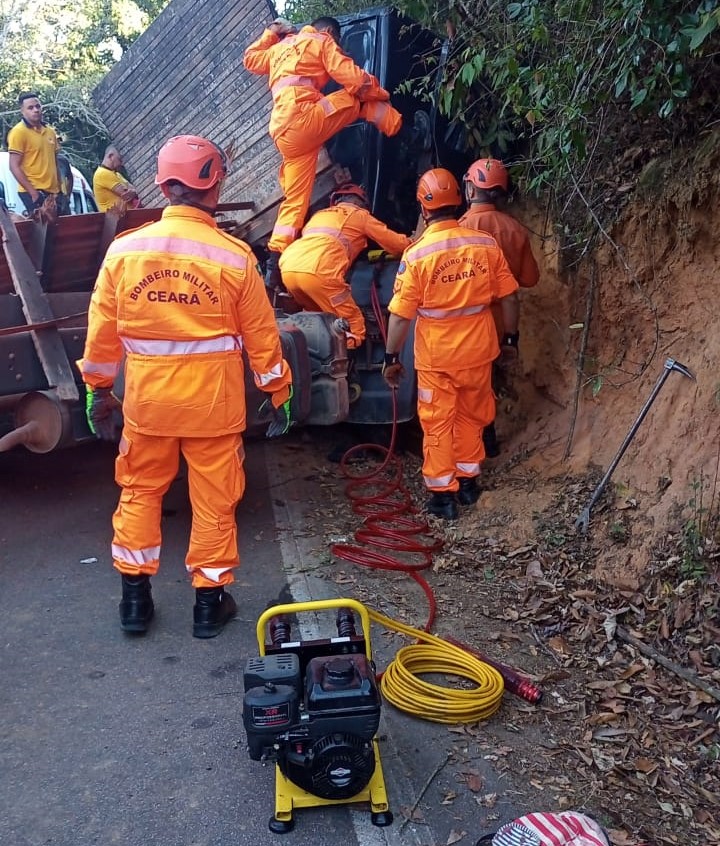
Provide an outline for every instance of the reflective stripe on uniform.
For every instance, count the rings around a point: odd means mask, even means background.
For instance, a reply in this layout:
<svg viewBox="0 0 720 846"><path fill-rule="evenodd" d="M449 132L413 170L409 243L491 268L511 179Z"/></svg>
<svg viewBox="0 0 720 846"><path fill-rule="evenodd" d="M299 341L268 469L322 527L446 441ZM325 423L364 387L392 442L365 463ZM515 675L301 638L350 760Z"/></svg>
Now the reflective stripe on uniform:
<svg viewBox="0 0 720 846"><path fill-rule="evenodd" d="M149 339L140 339L121 337L121 342L127 352L141 355L156 356L189 355L242 350L242 337L231 335L216 338L188 341Z"/></svg>
<svg viewBox="0 0 720 846"><path fill-rule="evenodd" d="M134 550L112 543L111 550L113 558L129 565L139 567L154 563L159 559L161 547L157 546Z"/></svg>
<svg viewBox="0 0 720 846"><path fill-rule="evenodd" d="M497 246L496 240L488 236L477 235L475 236L465 236L452 238L448 238L429 244L408 250L405 257L408 262L414 261L434 253L457 249L466 246L486 246L493 247Z"/></svg>
<svg viewBox="0 0 720 846"><path fill-rule="evenodd" d="M266 386L274 380L282 376L283 370L282 361L273 367L270 371L263 374L254 373L257 382L259 386Z"/></svg>
<svg viewBox="0 0 720 846"><path fill-rule="evenodd" d="M451 484L454 479L454 474L452 473L439 477L433 477L423 476L426 487L430 488L439 487L445 487L450 484Z"/></svg>
<svg viewBox="0 0 720 846"><path fill-rule="evenodd" d="M218 583L223 574L232 570L232 567L217 568L201 567L196 569L195 572L201 572L208 580ZM194 570L186 565L187 572L191 572Z"/></svg>
<svg viewBox="0 0 720 846"><path fill-rule="evenodd" d="M347 237L343 235L341 230L339 228L323 226L306 226L303 230L303 236L312 235L326 235L338 241L349 256L351 249L351 245Z"/></svg>
<svg viewBox="0 0 720 846"><path fill-rule="evenodd" d="M118 373L120 368L121 362L119 361L107 363L99 363L83 359L82 364L82 374L92 374L110 378L114 378Z"/></svg>
<svg viewBox="0 0 720 846"><path fill-rule="evenodd" d="M426 402L428 403L432 401L432 390L427 388L418 386L417 391L418 400L422 402Z"/></svg>
<svg viewBox="0 0 720 846"><path fill-rule="evenodd" d="M476 463L458 462L456 466L457 471L463 473L468 474L471 476L477 476L480 471L480 463Z"/></svg>
<svg viewBox="0 0 720 846"><path fill-rule="evenodd" d="M346 289L337 294L335 294L330 297L330 301L331 305L336 306L340 305L352 298L350 289Z"/></svg>
<svg viewBox="0 0 720 846"><path fill-rule="evenodd" d="M479 305L452 309L430 309L418 308L417 313L420 316L431 319L443 319L467 316L477 314L485 310L487 306L483 304Z"/></svg>
<svg viewBox="0 0 720 846"><path fill-rule="evenodd" d="M106 256L119 255L137 251L173 254L173 258L194 259L206 260L237 269L244 270L247 265L247 258L225 248L203 242L172 236L128 236L112 242Z"/></svg>
<svg viewBox="0 0 720 846"><path fill-rule="evenodd" d="M311 78L294 75L290 75L280 80L272 86L271 91L273 97L281 90L287 87L306 87L315 88L314 80Z"/></svg>
<svg viewBox="0 0 720 846"><path fill-rule="evenodd" d="M280 225L276 224L273 229L272 233L272 237L279 236L285 236L295 239L299 231L296 228L284 225Z"/></svg>
<svg viewBox="0 0 720 846"><path fill-rule="evenodd" d="M390 107L388 102L384 101L373 101L374 112L371 119L372 123L379 128Z"/></svg>

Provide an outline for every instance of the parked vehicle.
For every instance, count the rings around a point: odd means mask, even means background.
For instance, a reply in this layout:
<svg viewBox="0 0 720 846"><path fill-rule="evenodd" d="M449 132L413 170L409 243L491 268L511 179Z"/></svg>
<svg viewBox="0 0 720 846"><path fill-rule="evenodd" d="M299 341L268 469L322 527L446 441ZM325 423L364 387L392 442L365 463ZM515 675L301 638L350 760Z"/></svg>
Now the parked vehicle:
<svg viewBox="0 0 720 846"><path fill-rule="evenodd" d="M130 209L122 218L97 213L62 217L46 228L27 220L13 226L6 214L0 217L5 236L0 263L0 413L0 451L21 443L33 451L44 452L92 438L84 419L84 388L73 362L82 356L89 299L102 257L115 233L159 218L162 208ZM380 424L413 419L417 407L414 379L404 379L394 402L381 374L384 351L383 333L398 262L367 253L354 264L349 277L354 298L365 314L368 338L349 363L344 334L331 315L315 312L289 313L276 309L284 354L294 373L293 419L300 425L331 425L341 422ZM397 231L413 232L419 216L414 192L419 174L436 162L460 171L459 155L443 145L429 104L393 93L393 104L404 114L402 131L390 140L362 120L346 128L329 143L315 183L312 210L326 203L336 184L349 178L366 186L373 213ZM390 9L378 8L340 18L344 48L360 66L375 74L386 89L395 92L422 55L440 49L436 38ZM233 178L248 179L245 200L221 205L220 226L248 241L262 261L280 197L275 176L254 180L254 154L265 157L267 167L275 152L265 126L255 131L257 145L265 145L259 155L250 144L235 159L228 189L232 199ZM135 53L111 72L107 101L118 114L117 98L133 88L133 74L148 70ZM132 134L149 131L141 115L135 121L124 121L110 131L121 149L132 151L149 140ZM267 425L257 414L263 399L246 367L248 435L261 434ZM214 97L192 103L207 110L194 119L213 138L213 119L227 119L214 107ZM243 108L267 114L269 91L255 82L252 102L245 96ZM163 38L172 37L168 25L192 30L193 20L170 14L172 2L157 24L166 27ZM140 51L146 38L148 56L158 56L153 46L159 35L151 28L131 49ZM231 43L241 52L233 66L232 89L244 88L245 80L237 75L243 44ZM139 161L131 165L150 196L154 188L149 172L143 175ZM406 343L402 360L409 375L413 372L412 343ZM258 32L266 21L267 7L256 6ZM254 23L242 18L243 31L253 31ZM260 186L270 183L275 194L261 193ZM359 395L351 400L350 383L359 388ZM235 122L245 128L243 114ZM218 27L228 23L220 14Z"/></svg>
<svg viewBox="0 0 720 846"><path fill-rule="evenodd" d="M0 192L8 209L15 214L26 216L25 207L19 195L19 185L10 171L9 160L9 152L0 150ZM72 214L83 214L97 212L98 208L90 185L81 172L72 165L71 169L73 176L73 189L70 208Z"/></svg>

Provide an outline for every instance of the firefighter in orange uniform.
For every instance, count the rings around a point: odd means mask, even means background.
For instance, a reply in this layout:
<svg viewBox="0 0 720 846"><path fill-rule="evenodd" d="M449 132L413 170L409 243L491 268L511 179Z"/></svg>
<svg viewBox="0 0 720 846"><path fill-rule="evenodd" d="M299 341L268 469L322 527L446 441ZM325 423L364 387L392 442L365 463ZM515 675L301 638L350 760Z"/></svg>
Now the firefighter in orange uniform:
<svg viewBox="0 0 720 846"><path fill-rule="evenodd" d="M267 436L282 434L290 425L291 372L282 356L278 331L254 255L246 244L220 231L213 218L227 169L226 155L216 144L196 136L172 137L159 151L156 182L170 203L158 221L118 236L107 251L91 300L84 357L78 364L87 387L88 424L98 437L113 441L118 403L111 390L125 354L124 424L114 476L122 491L113 519L112 559L122 578L121 627L128 632L145 633L154 613L150 578L158 572L161 549L161 501L178 471L181 453L187 462L192 525L185 565L196 589L193 636L213 638L236 613L236 603L225 589L239 564L235 508L245 489L242 434L246 424L243 347L247 352L257 386L269 394L272 418Z"/></svg>
<svg viewBox="0 0 720 846"><path fill-rule="evenodd" d="M340 50L340 25L333 17L320 17L298 32L286 21L277 18L244 53L244 65L251 73L268 75L273 101L269 132L283 159L279 174L280 185L285 195L268 245L269 255L266 272L266 286L278 287L281 281L278 266L279 254L298 237L305 222L313 187L318 156L321 146L343 128L360 118L372 123L386 136L396 135L401 126L401 116L389 103L389 95L376 78L359 67ZM331 79L344 87L325 96L320 92Z"/></svg>
<svg viewBox="0 0 720 846"><path fill-rule="evenodd" d="M411 242L410 237L393 231L370 214L367 193L359 186L350 183L340 186L330 197L330 207L314 214L303 230L302 237L292 243L281 256L280 265L283 283L300 306L307 310L331 313L348 321L347 347L354 350L365 340L365 323L363 315L353 298L345 277L352 264L371 239L389 254L399 256Z"/></svg>
<svg viewBox="0 0 720 846"><path fill-rule="evenodd" d="M487 232L495 238L503 252L513 274L521 288L534 287L539 280L539 268L533 255L527 230L519 221L496 207L498 203L504 202L508 194L509 180L507 171L502 161L488 158L475 161L468 169L463 180L465 198L469 208L460 219L460 225L476 230ZM495 457L499 452L494 421L484 428L483 438L487 454ZM505 334L502 312L498 304L493 304L492 311L499 339ZM496 366L493 376L496 382L501 378L501 374Z"/></svg>
<svg viewBox="0 0 720 846"><path fill-rule="evenodd" d="M450 171L440 168L427 171L419 181L417 195L427 229L403 254L391 302L383 374L388 385L395 389L405 372L398 356L415 317L414 355L418 382L418 413L423 432L423 477L431 496L426 506L430 513L448 520L458 517L458 504L471 505L480 497L477 479L485 454L481 434L482 428L494 418L495 400L491 385L491 366L500 351L511 360L518 353L511 340L518 327L517 283L494 237L459 226L456 216L461 200L459 185ZM494 301L500 301L507 332L500 349L490 308Z"/></svg>

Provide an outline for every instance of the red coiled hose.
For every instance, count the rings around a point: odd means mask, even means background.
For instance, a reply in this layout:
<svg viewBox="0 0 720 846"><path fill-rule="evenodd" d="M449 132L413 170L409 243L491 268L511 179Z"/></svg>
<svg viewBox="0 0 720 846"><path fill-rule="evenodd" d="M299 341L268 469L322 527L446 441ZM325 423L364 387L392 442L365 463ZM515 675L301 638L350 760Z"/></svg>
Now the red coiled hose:
<svg viewBox="0 0 720 846"><path fill-rule="evenodd" d="M393 420L390 447L367 443L354 446L343 455L340 464L341 471L348 481L344 490L352 504L353 511L363 517L363 525L354 534L355 543L334 543L331 547L332 554L339 559L370 568L405 572L421 587L428 601L429 613L423 631L429 633L434 623L437 609L436 602L432 589L420 572L431 567L433 554L444 546L441 538L425 539L431 532L427 521L418 516L418 512L404 483L402 462L395 453L397 429L397 395L392 391ZM535 703L540 700L542 693L532 682L505 665L487 658L476 650L452 639L450 643L494 668L502 676L506 689L528 701ZM359 453L376 453L383 459L380 465L365 472L352 472L351 459ZM382 337L386 340L385 324L376 285L371 284L371 303ZM405 557L400 558L390 553L403 553Z"/></svg>

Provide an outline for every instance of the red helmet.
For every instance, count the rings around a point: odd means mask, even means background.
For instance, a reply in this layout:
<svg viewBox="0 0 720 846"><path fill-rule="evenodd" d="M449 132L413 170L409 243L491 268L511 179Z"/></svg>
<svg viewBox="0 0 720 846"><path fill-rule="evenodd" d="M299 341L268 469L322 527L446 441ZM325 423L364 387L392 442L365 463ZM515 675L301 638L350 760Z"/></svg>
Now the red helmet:
<svg viewBox="0 0 720 846"><path fill-rule="evenodd" d="M508 174L503 162L497 159L488 158L478 160L471 164L463 179L464 182L470 182L479 189L488 190L495 188L500 188L507 193L509 183Z"/></svg>
<svg viewBox="0 0 720 846"><path fill-rule="evenodd" d="M213 142L198 136L188 135L181 135L169 139L159 151L155 184L162 186L170 180L175 180L190 188L198 190L207 190L223 179L228 171L228 160L223 150Z"/></svg>
<svg viewBox="0 0 720 846"><path fill-rule="evenodd" d="M420 178L417 190L417 198L423 208L429 210L434 210L444 207L458 207L462 202L460 191L457 181L451 172L443 168L436 168L428 171Z"/></svg>
<svg viewBox="0 0 720 846"><path fill-rule="evenodd" d="M340 202L344 196L351 195L359 198L364 204L364 205L369 207L369 200L366 191L360 186L353 183L346 183L340 186L330 195L330 205L333 206Z"/></svg>

